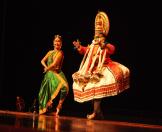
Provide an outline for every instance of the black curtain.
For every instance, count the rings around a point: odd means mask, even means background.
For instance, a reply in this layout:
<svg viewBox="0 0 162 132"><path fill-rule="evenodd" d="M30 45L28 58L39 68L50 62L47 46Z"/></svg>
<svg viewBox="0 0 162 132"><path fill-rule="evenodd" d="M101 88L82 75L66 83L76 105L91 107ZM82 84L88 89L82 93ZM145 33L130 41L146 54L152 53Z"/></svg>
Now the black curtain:
<svg viewBox="0 0 162 132"><path fill-rule="evenodd" d="M33 1L15 1L3 0L1 6L1 74L1 86L0 90L1 104L1 109L6 109L15 110L15 104L16 96L22 96L27 104L27 110L30 106L34 98L37 98L41 81L43 77L43 70L40 61L47 51L52 48L52 39L53 35L58 34L62 35L63 39L63 50L65 54L65 58L63 66L63 70L68 80L70 88L70 92L66 103L67 107L76 108L72 105L79 105L73 101L72 82L72 78L71 76L78 68L82 58L73 48L72 41L73 41L79 38L83 45L91 42L94 34L94 23L95 17L98 11L104 11L108 14L110 21L110 30L108 36L108 40L116 46L116 53L112 57L112 59L121 63L128 67L131 72L130 89L115 97L106 98L104 102L104 107L110 107L118 109L134 109L148 111L161 111L161 106L159 102L162 98L161 93L160 80L157 75L160 75L161 67L159 56L160 56L158 37L156 30L158 29L158 25L156 19L158 15L158 11L152 11L150 7L154 7L154 3L147 4L137 1L132 3L124 1L120 2L100 1L95 0L91 3L86 3L83 1L78 1L74 2L70 1L54 1L50 0L46 1L37 0Z"/></svg>

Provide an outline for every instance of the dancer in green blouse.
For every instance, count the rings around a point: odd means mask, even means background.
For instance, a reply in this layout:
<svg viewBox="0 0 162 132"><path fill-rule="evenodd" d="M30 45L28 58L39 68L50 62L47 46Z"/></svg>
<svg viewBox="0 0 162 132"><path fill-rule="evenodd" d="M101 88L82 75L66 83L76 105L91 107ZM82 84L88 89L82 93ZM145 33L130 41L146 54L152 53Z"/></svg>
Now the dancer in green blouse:
<svg viewBox="0 0 162 132"><path fill-rule="evenodd" d="M64 56L62 49L61 51L62 44L62 40L61 36L57 35L55 35L53 42L54 49L49 51L41 61L42 66L43 64L44 69L44 73L45 73L43 81L42 81L38 97L39 103L39 114L43 114L47 112L49 107L51 107L53 102L53 101L59 93L60 91L60 99L58 104L56 108L56 115L57 117L59 113L63 103L68 93L69 89L68 83L66 78L64 74L61 69Z"/></svg>

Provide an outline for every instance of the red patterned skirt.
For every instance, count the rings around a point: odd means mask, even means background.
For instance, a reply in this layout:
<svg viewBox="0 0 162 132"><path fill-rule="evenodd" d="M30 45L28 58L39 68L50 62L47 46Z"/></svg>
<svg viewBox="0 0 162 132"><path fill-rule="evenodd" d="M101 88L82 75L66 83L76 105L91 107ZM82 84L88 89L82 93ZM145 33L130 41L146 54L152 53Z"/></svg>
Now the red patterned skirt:
<svg viewBox="0 0 162 132"><path fill-rule="evenodd" d="M129 88L129 83L130 73L129 69L125 66L117 62L112 61L106 66L104 66L99 74L91 74L89 77L80 75L79 74L78 72L74 73L73 76L72 75L74 81L73 86L74 100L81 103L81 102L90 101L90 100L102 98L112 96L117 95L123 91Z"/></svg>

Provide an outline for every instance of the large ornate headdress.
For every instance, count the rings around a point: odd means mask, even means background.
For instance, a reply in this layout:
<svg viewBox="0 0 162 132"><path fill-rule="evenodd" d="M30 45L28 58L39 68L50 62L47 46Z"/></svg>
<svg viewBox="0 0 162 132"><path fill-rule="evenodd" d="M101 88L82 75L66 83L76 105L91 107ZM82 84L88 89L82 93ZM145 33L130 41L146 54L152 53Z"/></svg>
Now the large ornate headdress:
<svg viewBox="0 0 162 132"><path fill-rule="evenodd" d="M109 31L110 26L109 19L106 13L102 11L99 11L96 16L95 19L95 35L99 33L103 33L106 37Z"/></svg>

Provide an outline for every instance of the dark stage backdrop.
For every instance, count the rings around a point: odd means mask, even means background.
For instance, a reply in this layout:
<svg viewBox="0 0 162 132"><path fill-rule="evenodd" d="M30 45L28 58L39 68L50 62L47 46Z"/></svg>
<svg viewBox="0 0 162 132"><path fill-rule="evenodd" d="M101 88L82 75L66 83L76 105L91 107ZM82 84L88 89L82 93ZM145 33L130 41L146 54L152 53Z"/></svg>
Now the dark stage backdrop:
<svg viewBox="0 0 162 132"><path fill-rule="evenodd" d="M87 3L87 1L57 1L51 0L45 1L41 0L25 1L20 0L16 1L7 0L3 0L1 7L1 46L1 66L0 105L0 109L15 110L15 106L16 96L21 96L24 98L26 105L26 111L28 111L33 102L34 98L37 98L41 81L43 77L43 68L39 62L49 49L52 49L52 36L59 33L63 38L63 49L65 56L63 66L63 70L68 80L70 88L70 92L64 105L67 110L78 112L82 109L85 110L89 110L89 103L80 104L73 101L72 80L72 75L79 67L82 57L74 50L72 42L79 38L83 45L91 42L94 34L94 23L95 17L98 11L104 11L108 14L110 21L110 29L108 37L109 41L116 46L116 52L112 57L112 59L121 63L128 67L131 72L130 87L131 88L117 96L106 98L103 101L102 106L105 111L109 111L111 109L133 111L135 110L149 112L153 111L156 112L161 112L162 109L160 103L162 99L161 91L160 78L156 75L160 74L161 69L160 59L158 59L159 54L160 54L156 37L154 27L158 28L156 24L155 13L149 8L154 5L148 6L137 1L129 3L125 1L94 1Z"/></svg>

